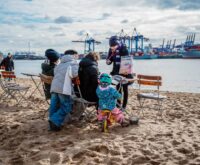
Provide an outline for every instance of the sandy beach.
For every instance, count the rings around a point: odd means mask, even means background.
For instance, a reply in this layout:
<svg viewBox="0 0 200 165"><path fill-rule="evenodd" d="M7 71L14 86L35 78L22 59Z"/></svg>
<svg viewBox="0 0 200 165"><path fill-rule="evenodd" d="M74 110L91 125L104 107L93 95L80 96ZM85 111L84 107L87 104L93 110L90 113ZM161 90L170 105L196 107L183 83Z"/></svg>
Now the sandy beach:
<svg viewBox="0 0 200 165"><path fill-rule="evenodd" d="M48 132L48 120L47 115L43 118L44 113L48 106L43 96L38 93L29 98L27 102L23 102L20 106L16 106L14 100L6 101L0 100L0 165L43 165L78 164L91 165L95 164L124 165L138 164L153 165L171 165L176 164L185 165L196 165L200 164L200 94L165 92L161 92L168 97L163 104L164 112L163 119L159 118L156 122L155 119L156 111L153 110L145 111L145 116L140 119L139 125L134 125L124 128L117 124L112 126L109 133L102 133L98 127L97 123L93 121L89 123L84 121L76 121L70 124L65 124L63 129L59 132ZM127 110L136 112L139 107L136 97L137 90L130 88L130 96ZM33 83L27 79L18 79L17 81L24 86L28 85L33 87ZM149 100L148 104L152 104Z"/></svg>

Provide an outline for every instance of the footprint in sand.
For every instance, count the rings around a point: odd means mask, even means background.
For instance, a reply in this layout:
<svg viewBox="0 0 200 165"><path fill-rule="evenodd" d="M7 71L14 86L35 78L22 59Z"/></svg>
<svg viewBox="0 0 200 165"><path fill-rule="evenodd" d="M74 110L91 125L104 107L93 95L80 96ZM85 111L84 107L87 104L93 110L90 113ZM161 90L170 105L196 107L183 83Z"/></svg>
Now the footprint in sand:
<svg viewBox="0 0 200 165"><path fill-rule="evenodd" d="M12 165L23 165L24 164L23 159L20 155L16 155L10 159L8 163Z"/></svg>
<svg viewBox="0 0 200 165"><path fill-rule="evenodd" d="M103 154L107 155L110 151L108 147L104 145L99 145L95 146L88 148L93 151L99 152Z"/></svg>
<svg viewBox="0 0 200 165"><path fill-rule="evenodd" d="M51 153L50 156L50 164L58 164L59 163L61 159L61 155L58 153Z"/></svg>
<svg viewBox="0 0 200 165"><path fill-rule="evenodd" d="M77 153L72 157L73 161L77 161L78 160L85 155L86 151L87 150L82 150L84 151L81 151Z"/></svg>

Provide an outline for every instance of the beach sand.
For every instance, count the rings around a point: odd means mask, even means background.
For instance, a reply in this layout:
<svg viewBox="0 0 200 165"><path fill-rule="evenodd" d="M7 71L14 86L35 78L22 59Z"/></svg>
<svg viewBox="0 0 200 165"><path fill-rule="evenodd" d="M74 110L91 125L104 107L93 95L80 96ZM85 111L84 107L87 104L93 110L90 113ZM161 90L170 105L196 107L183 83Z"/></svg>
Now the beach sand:
<svg viewBox="0 0 200 165"><path fill-rule="evenodd" d="M153 165L191 164L195 165L200 164L200 94L165 92L161 92L168 97L163 104L164 112L163 119L159 118L155 121L156 110L151 109L145 112L145 116L140 118L139 125L134 125L124 128L117 124L112 126L109 133L102 133L95 121L89 123L82 121L65 124L63 129L59 132L48 132L48 126L47 115L43 118L44 113L48 106L44 98L38 93L19 106L16 106L14 100L7 101L0 101L0 165L37 165L70 164L86 164L91 165L95 164L124 165L138 164ZM139 108L136 96L137 90L130 88L130 95L128 107L128 111L136 112ZM27 79L19 79L18 82L24 85L33 85L31 81ZM153 104L149 100L148 104Z"/></svg>

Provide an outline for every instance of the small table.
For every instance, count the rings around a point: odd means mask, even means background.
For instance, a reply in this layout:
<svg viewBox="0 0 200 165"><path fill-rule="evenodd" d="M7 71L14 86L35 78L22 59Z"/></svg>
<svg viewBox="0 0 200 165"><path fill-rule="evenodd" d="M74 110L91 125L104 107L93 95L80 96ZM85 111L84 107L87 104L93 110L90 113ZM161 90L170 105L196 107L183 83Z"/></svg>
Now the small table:
<svg viewBox="0 0 200 165"><path fill-rule="evenodd" d="M40 80L39 83L36 82L34 78L35 77L41 77L37 74L27 73L22 73L20 74L24 75L28 77L31 77L31 79L35 85L35 88L32 93L31 93L29 97L30 97L38 90L41 95L43 96L43 91L42 93L40 89L39 89L41 82Z"/></svg>

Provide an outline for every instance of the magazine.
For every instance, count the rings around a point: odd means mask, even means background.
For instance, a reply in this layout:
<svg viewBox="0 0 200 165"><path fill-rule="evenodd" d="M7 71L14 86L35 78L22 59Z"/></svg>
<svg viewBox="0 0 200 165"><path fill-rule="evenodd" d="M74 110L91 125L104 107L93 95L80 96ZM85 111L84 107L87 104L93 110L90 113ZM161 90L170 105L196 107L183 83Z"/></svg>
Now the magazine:
<svg viewBox="0 0 200 165"><path fill-rule="evenodd" d="M133 72L133 60L132 56L121 56L121 60L119 74L132 74Z"/></svg>

